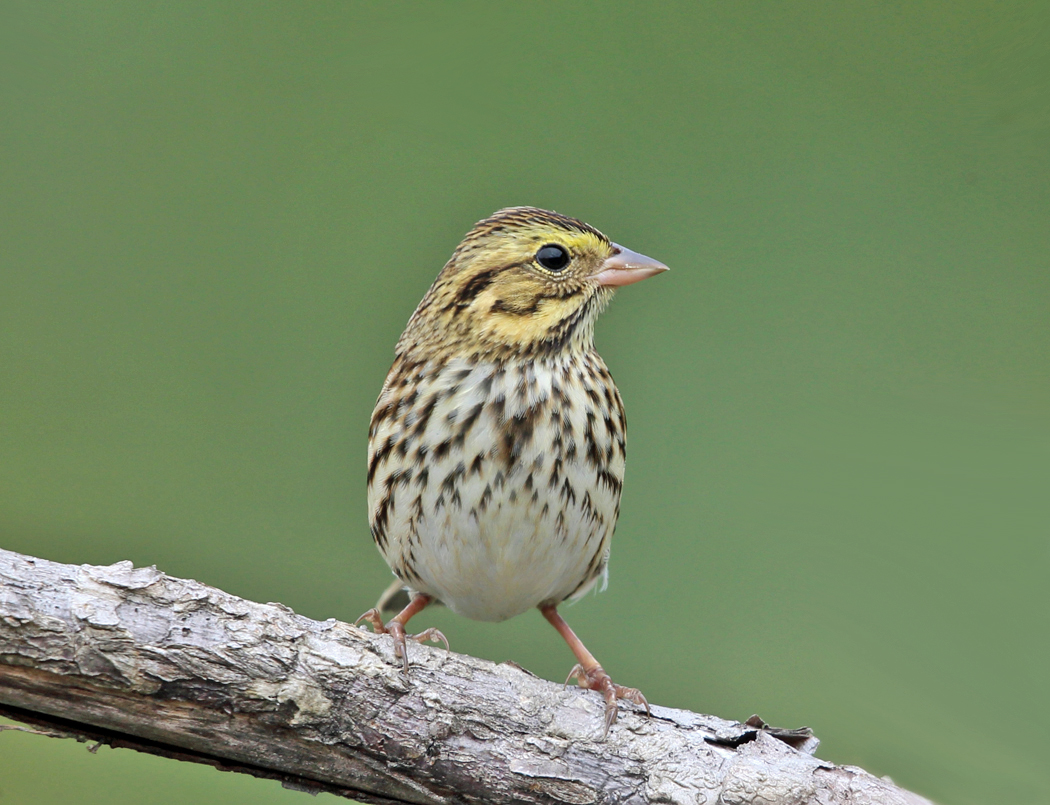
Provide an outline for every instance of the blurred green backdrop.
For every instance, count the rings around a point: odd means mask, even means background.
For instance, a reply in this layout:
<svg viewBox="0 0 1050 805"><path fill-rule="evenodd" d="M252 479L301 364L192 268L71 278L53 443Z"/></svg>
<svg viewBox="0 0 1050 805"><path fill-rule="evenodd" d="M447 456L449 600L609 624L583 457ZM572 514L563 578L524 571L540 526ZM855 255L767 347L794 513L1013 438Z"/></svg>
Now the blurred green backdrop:
<svg viewBox="0 0 1050 805"><path fill-rule="evenodd" d="M641 687L655 703L816 728L823 758L866 766L947 805L1050 802L1048 669L1050 537L1050 8L1044 3L593 3L465 4L8 2L0 13L0 546L65 562L152 564L259 601L280 601L313 618L356 618L390 579L365 527L364 473L367 420L403 324L464 231L499 206L533 203L585 218L619 241L671 264L672 274L623 292L599 325L598 343L625 397L631 426L629 471L608 591L566 611L570 621L620 682ZM138 755L8 732L0 736L0 803L306 803L306 796L266 782ZM491 626L435 610L420 618L448 633L456 650L519 664L560 681L574 660L538 614Z"/></svg>

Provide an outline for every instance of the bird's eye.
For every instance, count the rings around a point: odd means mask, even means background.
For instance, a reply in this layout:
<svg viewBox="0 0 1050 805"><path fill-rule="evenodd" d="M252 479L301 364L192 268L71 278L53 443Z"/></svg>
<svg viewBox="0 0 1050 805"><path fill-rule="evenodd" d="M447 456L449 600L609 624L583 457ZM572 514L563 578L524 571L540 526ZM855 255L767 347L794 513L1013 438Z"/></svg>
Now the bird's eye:
<svg viewBox="0 0 1050 805"><path fill-rule="evenodd" d="M536 261L545 269L549 271L558 272L562 271L570 262L570 257L566 249L559 245L555 244L548 244L541 247L536 254Z"/></svg>

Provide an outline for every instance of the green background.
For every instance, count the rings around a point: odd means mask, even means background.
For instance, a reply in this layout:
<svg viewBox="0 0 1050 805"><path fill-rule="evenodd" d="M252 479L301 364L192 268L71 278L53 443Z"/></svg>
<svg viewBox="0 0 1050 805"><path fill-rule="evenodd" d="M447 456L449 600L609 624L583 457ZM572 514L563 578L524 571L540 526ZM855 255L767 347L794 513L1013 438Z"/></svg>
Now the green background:
<svg viewBox="0 0 1050 805"><path fill-rule="evenodd" d="M290 3L8 2L0 13L0 546L64 562L152 564L258 601L280 601L311 617L354 619L390 579L366 529L364 474L367 421L403 323L470 224L501 206L532 203L580 217L672 267L672 273L623 291L598 327L598 345L621 387L630 420L628 476L607 591L564 612L616 680L641 687L654 703L817 730L823 758L870 768L947 805L1050 802L1050 537L1050 8L1044 3L855 2L419 4ZM307 794L201 767L10 732L0 735L0 803L307 803ZM456 650L520 665L561 681L574 660L538 613L490 626L434 610L418 620L444 629Z"/></svg>

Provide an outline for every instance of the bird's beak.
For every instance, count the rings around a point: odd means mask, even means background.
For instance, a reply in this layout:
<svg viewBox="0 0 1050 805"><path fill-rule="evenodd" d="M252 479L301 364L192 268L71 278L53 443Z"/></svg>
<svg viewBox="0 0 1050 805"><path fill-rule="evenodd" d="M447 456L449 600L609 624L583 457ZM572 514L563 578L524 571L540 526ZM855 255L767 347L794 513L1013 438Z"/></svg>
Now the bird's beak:
<svg viewBox="0 0 1050 805"><path fill-rule="evenodd" d="M615 251L613 255L604 261L598 272L592 277L601 285L618 287L632 284L668 270L667 266L653 259L625 248L615 243L611 245Z"/></svg>

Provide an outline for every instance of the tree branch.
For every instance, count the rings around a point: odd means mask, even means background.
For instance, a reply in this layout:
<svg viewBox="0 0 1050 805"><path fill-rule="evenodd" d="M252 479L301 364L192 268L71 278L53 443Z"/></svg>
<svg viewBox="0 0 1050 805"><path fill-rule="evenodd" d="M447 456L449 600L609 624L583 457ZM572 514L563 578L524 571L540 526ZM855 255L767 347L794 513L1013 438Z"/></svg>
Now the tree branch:
<svg viewBox="0 0 1050 805"><path fill-rule="evenodd" d="M407 681L393 661L390 640L333 620L317 623L281 605L252 603L210 587L123 562L107 567L65 565L0 550L0 712L48 734L139 750L279 780L290 787L329 792L371 803L734 803L929 805L927 801L856 768L836 766L812 756L817 741L806 731L774 731L755 719L745 724L656 706L651 719L624 707L606 742L599 742L603 709L599 695L541 680L518 668L412 644L412 669Z"/></svg>

